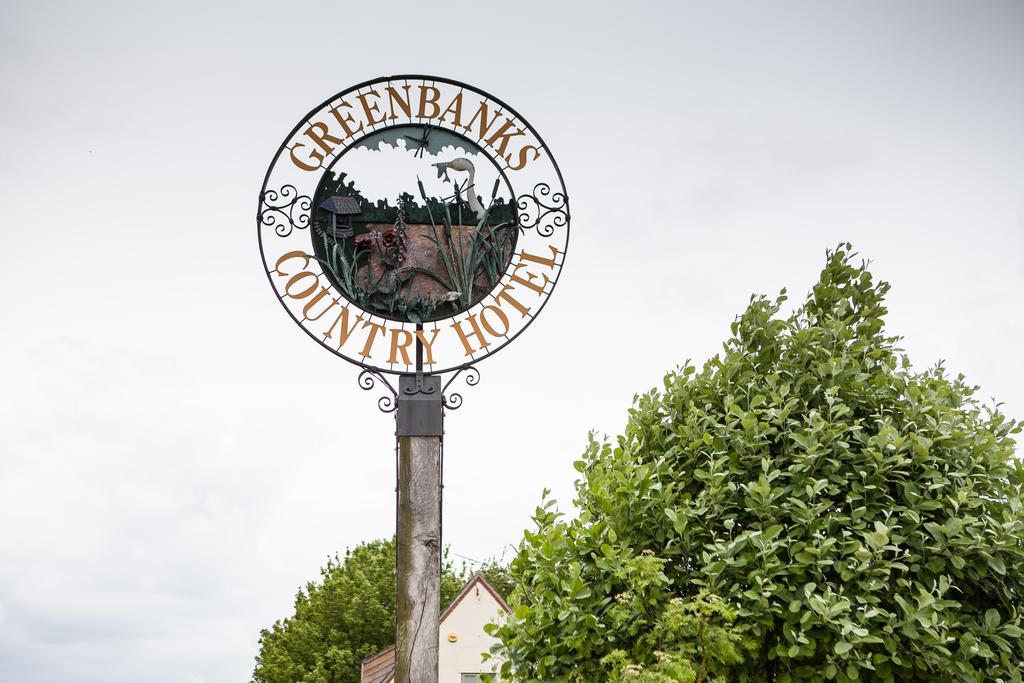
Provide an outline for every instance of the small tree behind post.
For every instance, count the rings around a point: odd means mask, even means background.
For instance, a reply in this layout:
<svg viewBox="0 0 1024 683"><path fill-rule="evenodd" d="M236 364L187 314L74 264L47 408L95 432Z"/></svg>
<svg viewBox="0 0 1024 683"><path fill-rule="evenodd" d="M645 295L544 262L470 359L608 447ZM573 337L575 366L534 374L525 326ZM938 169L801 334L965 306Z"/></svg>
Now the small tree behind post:
<svg viewBox="0 0 1024 683"><path fill-rule="evenodd" d="M396 415L398 448L397 583L396 648L396 683L436 683L438 678L441 551L441 443L443 432L443 402L440 376L422 374L422 344L416 343L418 373L400 376Z"/></svg>

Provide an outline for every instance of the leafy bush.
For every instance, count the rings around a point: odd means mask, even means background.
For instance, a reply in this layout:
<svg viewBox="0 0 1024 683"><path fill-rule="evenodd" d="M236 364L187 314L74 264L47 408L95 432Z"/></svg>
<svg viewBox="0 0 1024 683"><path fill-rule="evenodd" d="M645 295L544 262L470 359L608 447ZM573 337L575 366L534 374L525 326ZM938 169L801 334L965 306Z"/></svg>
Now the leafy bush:
<svg viewBox="0 0 1024 683"><path fill-rule="evenodd" d="M756 296L733 324L723 352L698 369L688 364L665 376L663 388L636 398L624 433L613 443L592 440L577 468L577 519L565 520L547 500L535 511L536 530L527 531L510 569L519 586L513 596L514 616L493 631L501 638L505 677L550 680L694 680L697 675L727 675L730 680L909 680L1020 681L1024 660L1021 611L1024 604L1024 466L1012 456L1019 424L975 400L976 389L938 366L918 373L883 328L885 283L876 282L863 264L855 264L848 244L827 255L827 264L803 305L789 316L779 314L786 292L774 300ZM685 615L696 615L716 628L715 649L690 626L670 627ZM727 611L715 613L700 606L718 595Z"/></svg>
<svg viewBox="0 0 1024 683"><path fill-rule="evenodd" d="M687 683L700 683L704 681L724 681L731 668L742 662L754 644L734 627L735 613L723 600L702 590L692 599L672 598L649 630L636 635L642 643L642 650L652 652L656 661L649 666L636 662L626 650L615 649L600 662L611 669L610 680L616 683L666 683L676 681ZM624 625L637 608L644 610L643 600L637 602L637 593L631 590L616 596L617 605L609 611L613 623ZM661 570L665 561L645 550L643 556L631 559L631 564L645 565L656 570L648 577L665 584L669 581Z"/></svg>

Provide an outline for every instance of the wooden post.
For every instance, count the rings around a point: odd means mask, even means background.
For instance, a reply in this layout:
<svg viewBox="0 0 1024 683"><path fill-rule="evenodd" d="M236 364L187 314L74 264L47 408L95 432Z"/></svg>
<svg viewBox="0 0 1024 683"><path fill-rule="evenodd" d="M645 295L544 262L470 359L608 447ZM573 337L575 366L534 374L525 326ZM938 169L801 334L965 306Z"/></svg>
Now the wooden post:
<svg viewBox="0 0 1024 683"><path fill-rule="evenodd" d="M398 557L397 634L396 683L436 683L438 678L440 559L440 438L428 436L400 437L399 452L399 498L397 548Z"/></svg>
<svg viewBox="0 0 1024 683"><path fill-rule="evenodd" d="M395 683L438 683L441 545L441 442L443 416L440 377L419 374L400 377L397 416L399 447L398 452L397 583L396 648Z"/></svg>

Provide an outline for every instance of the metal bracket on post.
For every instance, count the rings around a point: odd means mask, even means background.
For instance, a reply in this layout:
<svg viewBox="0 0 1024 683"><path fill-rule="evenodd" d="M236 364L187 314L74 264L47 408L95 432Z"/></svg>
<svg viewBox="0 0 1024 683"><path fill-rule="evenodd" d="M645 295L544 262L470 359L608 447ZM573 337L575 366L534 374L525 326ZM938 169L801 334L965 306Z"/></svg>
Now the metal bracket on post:
<svg viewBox="0 0 1024 683"><path fill-rule="evenodd" d="M443 437L443 403L440 376L416 374L414 375L401 375L399 379L399 389L397 399L397 436L428 436Z"/></svg>

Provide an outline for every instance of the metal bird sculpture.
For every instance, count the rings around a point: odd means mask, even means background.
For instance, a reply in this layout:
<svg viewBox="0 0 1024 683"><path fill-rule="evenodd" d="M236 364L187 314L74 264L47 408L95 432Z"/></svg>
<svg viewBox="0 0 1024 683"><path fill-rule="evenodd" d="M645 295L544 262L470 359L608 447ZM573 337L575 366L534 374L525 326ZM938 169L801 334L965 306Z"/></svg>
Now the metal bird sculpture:
<svg viewBox="0 0 1024 683"><path fill-rule="evenodd" d="M464 189L467 195L467 199L470 209L476 214L478 218L482 219L485 214L485 209L480 203L475 190L475 168L472 162L465 158L457 158L447 162L440 162L432 165L437 169L438 178L443 178L445 182L451 182L448 174L448 170L464 172L468 172L468 182Z"/></svg>

